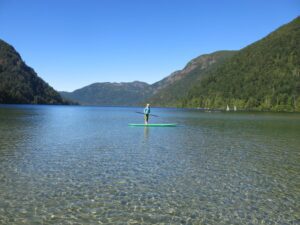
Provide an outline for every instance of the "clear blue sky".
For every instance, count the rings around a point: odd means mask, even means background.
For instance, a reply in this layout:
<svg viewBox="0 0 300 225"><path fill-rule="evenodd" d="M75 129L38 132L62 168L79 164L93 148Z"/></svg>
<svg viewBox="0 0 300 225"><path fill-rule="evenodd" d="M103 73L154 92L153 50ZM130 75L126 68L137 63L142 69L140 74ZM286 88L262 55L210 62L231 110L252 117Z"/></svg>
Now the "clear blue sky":
<svg viewBox="0 0 300 225"><path fill-rule="evenodd" d="M188 61L202 54L209 53L219 50L237 50L263 37L280 26L300 15L300 0L152 0L0 0L0 38L14 46L28 65L34 68L38 75L56 89L70 91L95 82L127 82L137 80L153 83L161 79L176 70L183 68Z"/></svg>

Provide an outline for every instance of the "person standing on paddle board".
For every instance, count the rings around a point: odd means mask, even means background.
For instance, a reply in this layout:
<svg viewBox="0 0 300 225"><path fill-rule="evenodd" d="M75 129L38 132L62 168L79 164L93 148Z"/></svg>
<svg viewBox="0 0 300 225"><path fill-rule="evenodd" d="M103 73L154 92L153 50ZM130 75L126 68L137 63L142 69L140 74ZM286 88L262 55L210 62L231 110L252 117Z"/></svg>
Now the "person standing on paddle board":
<svg viewBox="0 0 300 225"><path fill-rule="evenodd" d="M145 108L144 109L144 118L145 124L148 124L149 117L150 111L150 104L147 104Z"/></svg>

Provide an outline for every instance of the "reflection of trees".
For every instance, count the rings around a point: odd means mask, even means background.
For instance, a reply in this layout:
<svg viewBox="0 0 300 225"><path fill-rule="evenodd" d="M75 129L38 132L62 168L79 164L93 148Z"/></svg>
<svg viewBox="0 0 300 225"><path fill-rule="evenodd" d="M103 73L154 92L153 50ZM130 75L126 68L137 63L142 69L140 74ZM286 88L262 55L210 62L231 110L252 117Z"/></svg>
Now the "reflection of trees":
<svg viewBox="0 0 300 225"><path fill-rule="evenodd" d="M19 148L24 146L25 142L27 142L30 137L30 130L32 126L31 119L35 112L24 109L16 108L5 107L0 109L0 157L9 154L9 155L14 154L14 151Z"/></svg>

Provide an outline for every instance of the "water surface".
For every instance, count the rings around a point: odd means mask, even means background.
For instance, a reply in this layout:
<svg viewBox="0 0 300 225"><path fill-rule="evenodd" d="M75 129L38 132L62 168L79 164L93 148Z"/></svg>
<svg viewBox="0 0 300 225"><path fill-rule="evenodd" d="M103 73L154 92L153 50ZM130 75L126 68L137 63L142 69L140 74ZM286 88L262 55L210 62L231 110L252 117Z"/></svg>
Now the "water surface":
<svg viewBox="0 0 300 225"><path fill-rule="evenodd" d="M133 108L87 107L73 106L9 106L1 105L0 113L0 224L300 224L300 114L252 113L202 113L198 111L167 109L151 109L159 118L151 118L151 123L178 123L179 127L128 127L128 123L143 123L143 116L134 112L143 109Z"/></svg>

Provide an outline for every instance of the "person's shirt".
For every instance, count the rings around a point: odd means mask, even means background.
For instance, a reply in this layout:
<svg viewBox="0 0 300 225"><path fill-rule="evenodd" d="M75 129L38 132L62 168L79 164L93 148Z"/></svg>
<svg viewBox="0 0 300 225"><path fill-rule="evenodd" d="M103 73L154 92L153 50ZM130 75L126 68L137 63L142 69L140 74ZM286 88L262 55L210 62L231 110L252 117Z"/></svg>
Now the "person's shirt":
<svg viewBox="0 0 300 225"><path fill-rule="evenodd" d="M145 107L144 110L144 114L150 114L150 107Z"/></svg>

